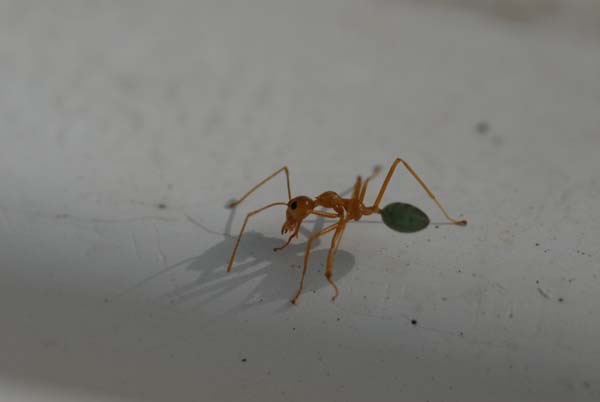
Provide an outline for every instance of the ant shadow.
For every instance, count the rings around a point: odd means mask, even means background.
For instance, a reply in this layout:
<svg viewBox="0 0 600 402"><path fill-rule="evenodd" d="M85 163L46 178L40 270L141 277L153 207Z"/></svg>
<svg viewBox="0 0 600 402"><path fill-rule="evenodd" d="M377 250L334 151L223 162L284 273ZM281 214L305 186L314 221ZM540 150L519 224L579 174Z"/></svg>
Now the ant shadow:
<svg viewBox="0 0 600 402"><path fill-rule="evenodd" d="M244 235L245 246L238 249L237 260L242 262L235 265L230 273L226 272L225 267L236 239L232 237L226 239L204 252L187 266L186 270L198 273L197 278L191 282L163 295L170 305L182 306L191 302L202 304L213 302L242 287L251 281L259 280L257 284L231 312L244 311L265 302L285 301L287 306L298 288L306 249L306 242L289 246L282 252L272 252L273 248L281 244L283 240L265 236L256 232L251 232ZM311 253L303 290L303 294L316 291L324 287L330 287L324 275L324 264L329 249L315 251ZM355 264L354 255L340 249L337 254L333 280L338 280L348 274ZM335 292L331 288L331 296Z"/></svg>
<svg viewBox="0 0 600 402"><path fill-rule="evenodd" d="M208 303L225 301L228 294L239 290L239 294L247 294L226 313L234 313L244 311L264 303L285 301L280 310L285 310L291 306L290 302L299 286L308 241L300 243L292 243L282 250L274 253L273 248L282 245L286 239L266 236L254 231L245 232L239 247L234 265L231 272L226 272L226 266L238 236L231 235L231 227L236 210L231 209L223 234L210 229L186 214L188 220L208 233L223 236L222 240L205 251L199 256L186 259L167 267L136 284L123 293L127 293L169 272L184 266L186 271L196 273L196 279L158 297L158 301L176 309L200 308ZM334 293L324 275L325 263L329 249L329 237L314 239L312 246L312 250L323 244L327 245L326 249L311 251L308 268L302 293L316 292L323 287L331 288L331 295L326 296L328 301ZM355 256L339 248L335 258L334 275L335 281L347 275L355 265ZM324 227L326 219L319 217L314 220L312 230L301 228L300 233L307 238ZM252 289L248 290L250 282L259 282Z"/></svg>

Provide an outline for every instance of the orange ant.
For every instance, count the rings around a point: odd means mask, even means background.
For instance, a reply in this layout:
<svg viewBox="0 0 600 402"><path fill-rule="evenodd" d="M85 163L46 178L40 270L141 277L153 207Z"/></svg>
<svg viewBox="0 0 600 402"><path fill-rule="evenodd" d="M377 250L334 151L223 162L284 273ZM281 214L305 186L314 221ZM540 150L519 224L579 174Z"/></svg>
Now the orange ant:
<svg viewBox="0 0 600 402"><path fill-rule="evenodd" d="M375 213L381 214L384 222L388 227L401 232L414 232L424 229L429 223L429 219L426 214L416 207L402 203L393 203L380 210L379 205L398 164L402 163L435 203L451 224L466 225L467 221L453 219L421 179L405 160L397 158L390 167L373 205L365 206L363 202L365 197L368 184L381 170L380 166L375 167L371 176L363 182L361 176L357 177L351 198L343 198L338 193L331 191L324 192L314 199L307 196L299 196L292 198L291 193L288 167L283 167L260 182L252 188L238 200L231 202L227 207L232 208L237 206L256 190L279 173L284 172L286 176L288 196L288 202L275 202L247 214L236 243L228 263L227 272L231 271L235 256L243 234L250 217L271 207L281 205L287 207L286 214L286 220L281 229L282 234L291 232L289 239L281 246L273 249L278 252L288 246L294 237L298 237L300 227L303 220L311 214L323 217L337 219L337 222L315 233L308 239L304 262L304 266L298 291L291 302L296 305L302 291L312 243L317 238L335 230L327 258L325 276L335 291L332 301L336 299L339 294L339 290L332 278L334 259L347 223ZM334 210L330 212L314 209L318 207Z"/></svg>

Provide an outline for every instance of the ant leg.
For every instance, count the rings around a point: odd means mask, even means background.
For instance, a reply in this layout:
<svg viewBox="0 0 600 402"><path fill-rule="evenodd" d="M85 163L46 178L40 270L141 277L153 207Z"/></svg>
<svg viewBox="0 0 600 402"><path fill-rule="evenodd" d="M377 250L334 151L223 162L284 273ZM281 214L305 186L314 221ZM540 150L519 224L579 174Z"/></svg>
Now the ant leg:
<svg viewBox="0 0 600 402"><path fill-rule="evenodd" d="M331 213L323 211L318 211L314 210L310 212L310 213L315 215L330 218L338 218L341 216L337 213Z"/></svg>
<svg viewBox="0 0 600 402"><path fill-rule="evenodd" d="M354 200L358 200L360 196L362 185L362 178L361 176L357 176L357 177L353 191L353 193L351 199Z"/></svg>
<svg viewBox="0 0 600 402"><path fill-rule="evenodd" d="M302 274L299 288L295 296L291 301L292 304L296 304L302 291L303 287L304 278L307 270L308 263L308 259L310 254L312 242L317 238L335 229L339 225L339 221L314 234L310 237L307 243L307 247L304 259L304 266Z"/></svg>
<svg viewBox="0 0 600 402"><path fill-rule="evenodd" d="M278 174L283 171L286 175L287 188L288 196L288 200L291 199L291 192L289 176L289 171L286 165L284 167L278 170L257 184L241 197L240 199L232 201L228 206L229 208L233 208L240 204L243 201L252 193L261 186Z"/></svg>
<svg viewBox="0 0 600 402"><path fill-rule="evenodd" d="M372 174L365 181L362 187L359 198L360 203L362 204L364 200L366 193L368 184L370 180L371 180L378 175L381 170L381 166L377 165L376 165L373 170Z"/></svg>
<svg viewBox="0 0 600 402"><path fill-rule="evenodd" d="M282 246L277 247L272 250L275 252L279 251L281 250L288 246L291 242L293 238L298 236L299 228L299 226L295 231Z"/></svg>
<svg viewBox="0 0 600 402"><path fill-rule="evenodd" d="M266 209L279 205L287 206L287 203L283 202L276 202L263 207L257 210L248 213L242 226L241 230L230 258L228 264L227 268L227 272L230 272L235 258L236 253L249 218L254 215Z"/></svg>
<svg viewBox="0 0 600 402"><path fill-rule="evenodd" d="M327 259L327 262L325 276L330 284L335 290L335 294L332 298L332 303L337 298L339 294L339 290L332 278L333 268L335 256L337 252L343 233L345 229L346 225L345 223L340 223L335 232L332 239L331 245Z"/></svg>
<svg viewBox="0 0 600 402"><path fill-rule="evenodd" d="M416 173L407 162L400 158L397 158L393 163L389 170L387 175L383 183L379 193L371 209L376 212L379 211L379 205L390 181L393 174L397 166L400 162L404 165L409 172L418 182L421 186L435 203L447 219L452 223L458 225L466 225L468 221L464 220L457 220L450 217L448 213L435 196L429 189L423 181Z"/></svg>

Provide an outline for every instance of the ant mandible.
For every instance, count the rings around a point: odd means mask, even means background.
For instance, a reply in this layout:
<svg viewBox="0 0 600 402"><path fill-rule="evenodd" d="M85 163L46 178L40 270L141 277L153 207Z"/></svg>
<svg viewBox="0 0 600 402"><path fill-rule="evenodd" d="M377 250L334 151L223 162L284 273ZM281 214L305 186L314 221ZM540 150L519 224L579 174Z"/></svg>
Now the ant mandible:
<svg viewBox="0 0 600 402"><path fill-rule="evenodd" d="M380 171L380 166L375 166L372 175L363 182L361 176L357 177L351 198L343 198L338 193L331 191L324 192L314 199L307 196L299 196L292 198L291 193L288 167L284 167L278 170L257 184L239 199L229 203L228 208L234 208L261 186L281 172L285 173L287 182L288 202L275 202L247 214L236 243L228 263L227 272L231 271L235 256L243 234L250 217L271 207L281 205L287 207L286 214L286 220L281 229L282 235L291 231L291 235L283 245L273 249L278 252L288 246L294 237L298 237L300 227L304 219L311 214L323 217L337 219L337 222L315 233L308 239L303 270L298 291L291 302L296 305L302 291L312 243L315 239L328 233L334 231L326 263L325 276L335 291L332 301L336 299L339 294L339 290L332 278L334 259L343 233L348 222L357 221L363 217L377 213L382 215L382 219L387 226L399 232L415 232L423 229L429 225L429 219L426 214L416 207L409 204L399 203L393 203L382 209L379 208L380 203L397 166L401 162L435 203L450 223L463 226L467 224L467 220L457 220L452 218L419 176L415 172L408 163L401 158L397 158L391 166L385 178L373 205L367 207L363 203L369 181L373 179ZM318 207L334 210L330 212L314 209Z"/></svg>

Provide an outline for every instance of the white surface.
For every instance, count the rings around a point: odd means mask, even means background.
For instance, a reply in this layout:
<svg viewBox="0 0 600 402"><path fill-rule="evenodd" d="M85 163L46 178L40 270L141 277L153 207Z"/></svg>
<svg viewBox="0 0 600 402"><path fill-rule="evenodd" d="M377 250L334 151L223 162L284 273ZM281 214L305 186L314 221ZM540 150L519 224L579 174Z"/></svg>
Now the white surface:
<svg viewBox="0 0 600 402"><path fill-rule="evenodd" d="M155 401L298 401L599 400L600 170L600 47L598 3L582 1L494 1L483 7L467 1L121 1L0 1L0 318L0 400L49 400L37 391L48 386L74 400L85 399L70 392ZM328 238L312 254L306 289L297 308L287 302L297 289L305 239L278 255L270 250L281 241L282 210L273 210L252 220L232 274L225 275L225 264L246 211L286 196L282 177L272 182L231 215L222 206L284 163L290 167L293 193L315 195L329 188L343 192L377 163L388 166L396 155L408 159L454 216L463 214L470 222L466 229L442 225L411 236L393 233L380 223L357 223L345 232L334 275L342 294L334 305L322 271ZM385 200L411 202L424 208L436 222L443 218L411 178L403 171L394 180ZM490 124L488 133L476 133L480 120Z"/></svg>

